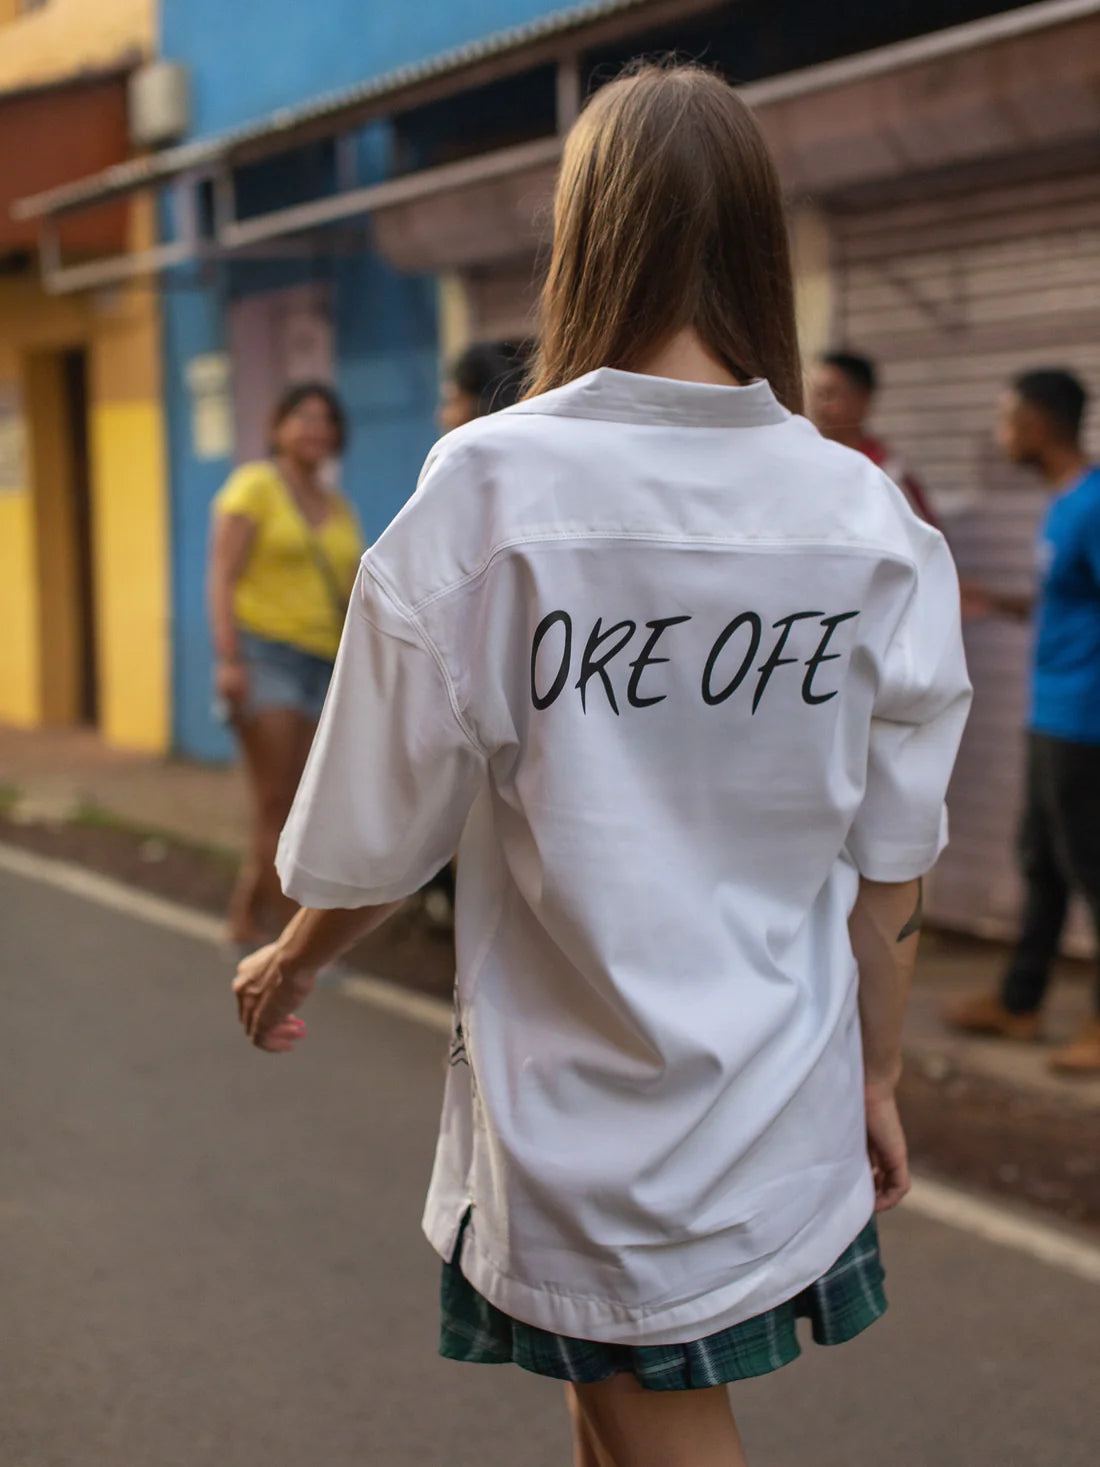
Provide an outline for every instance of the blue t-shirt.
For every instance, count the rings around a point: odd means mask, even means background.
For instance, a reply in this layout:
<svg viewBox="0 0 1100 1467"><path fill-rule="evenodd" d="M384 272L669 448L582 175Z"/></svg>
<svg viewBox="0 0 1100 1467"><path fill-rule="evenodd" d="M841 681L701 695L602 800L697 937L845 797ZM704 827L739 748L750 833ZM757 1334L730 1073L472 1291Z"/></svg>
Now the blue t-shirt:
<svg viewBox="0 0 1100 1467"><path fill-rule="evenodd" d="M1031 727L1037 732L1070 741L1100 744L1100 468L1094 466L1077 484L1054 499L1047 514L1040 538L1040 591L1034 659Z"/></svg>

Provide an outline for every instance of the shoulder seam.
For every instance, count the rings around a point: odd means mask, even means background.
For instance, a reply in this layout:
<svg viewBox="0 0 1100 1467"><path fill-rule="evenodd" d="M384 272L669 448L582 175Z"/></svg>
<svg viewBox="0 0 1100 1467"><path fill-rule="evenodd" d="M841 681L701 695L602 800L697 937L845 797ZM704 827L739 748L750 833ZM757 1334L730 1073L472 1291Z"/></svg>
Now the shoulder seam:
<svg viewBox="0 0 1100 1467"><path fill-rule="evenodd" d="M612 541L662 544L674 547L702 549L710 547L737 548L748 553L758 552L771 553L791 549L812 547L829 552L862 556L874 555L918 569L917 558L874 544L833 543L815 538L804 540L789 538L747 540L727 539L711 536L671 536L657 532L584 531L580 532L562 530L514 536L495 545L479 566L462 577L412 603L408 613L413 615L457 592L485 575L493 563L509 551L525 545L554 546L559 547L591 541ZM372 567L372 574L378 575L377 567Z"/></svg>
<svg viewBox="0 0 1100 1467"><path fill-rule="evenodd" d="M400 598L377 567L364 559L361 563L363 572L371 577L418 642L434 661L444 682L453 716L467 741L482 758L488 759L489 755L463 712L454 683L441 652L434 640L421 625L414 612ZM375 624L356 599L355 605L358 614L383 635L391 635Z"/></svg>

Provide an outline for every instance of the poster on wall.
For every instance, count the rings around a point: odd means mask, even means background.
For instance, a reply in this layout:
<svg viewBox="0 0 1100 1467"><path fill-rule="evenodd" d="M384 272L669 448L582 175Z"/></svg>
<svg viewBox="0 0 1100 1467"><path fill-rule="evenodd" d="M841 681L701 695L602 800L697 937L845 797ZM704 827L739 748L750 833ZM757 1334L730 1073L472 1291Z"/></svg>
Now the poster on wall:
<svg viewBox="0 0 1100 1467"><path fill-rule="evenodd" d="M202 460L232 459L234 449L234 423L230 376L230 360L227 354L212 353L193 357L186 366L186 378L191 400L192 449L196 458Z"/></svg>
<svg viewBox="0 0 1100 1467"><path fill-rule="evenodd" d="M26 455L25 428L18 391L14 384L0 384L0 494L21 492L26 486Z"/></svg>

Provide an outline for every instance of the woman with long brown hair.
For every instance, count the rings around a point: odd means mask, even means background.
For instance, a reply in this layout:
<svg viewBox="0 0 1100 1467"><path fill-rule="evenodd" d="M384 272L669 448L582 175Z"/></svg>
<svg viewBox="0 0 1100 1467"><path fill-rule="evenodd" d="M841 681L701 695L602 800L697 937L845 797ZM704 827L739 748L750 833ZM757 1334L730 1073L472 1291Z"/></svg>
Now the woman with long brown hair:
<svg viewBox="0 0 1100 1467"><path fill-rule="evenodd" d="M968 704L954 569L942 539L864 457L823 440L803 418L784 207L773 165L751 114L721 79L699 69L643 67L598 91L565 144L532 396L448 435L429 456L418 493L363 562L329 705L280 849L279 873L304 908L277 942L241 966L235 986L242 1023L260 1049L289 1051L304 1034L296 1014L322 964L383 920L460 842L456 1014L443 1122L424 1226L443 1263L443 1354L469 1362L510 1362L566 1383L581 1467L728 1467L745 1461L725 1386L794 1359L798 1316L828 1345L859 1334L885 1307L874 1213L897 1204L909 1182L895 1099L905 988L919 929L919 880L943 848L943 798Z"/></svg>
<svg viewBox="0 0 1100 1467"><path fill-rule="evenodd" d="M208 579L210 618L215 656L215 695L220 716L232 727L242 753L252 802L252 825L248 852L231 899L227 930L230 940L251 950L280 929L295 908L282 891L273 865L278 838L290 808L323 705L362 548L361 530L349 502L325 480L325 469L343 450L346 434L345 412L335 392L323 382L301 382L286 389L272 413L270 458L238 467L214 501Z"/></svg>

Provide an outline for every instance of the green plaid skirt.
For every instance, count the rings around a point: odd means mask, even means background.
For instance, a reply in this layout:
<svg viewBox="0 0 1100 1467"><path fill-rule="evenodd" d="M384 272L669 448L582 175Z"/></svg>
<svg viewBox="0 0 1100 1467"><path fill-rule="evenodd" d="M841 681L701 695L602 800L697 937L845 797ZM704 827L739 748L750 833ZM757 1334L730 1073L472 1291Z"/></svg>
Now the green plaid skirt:
<svg viewBox="0 0 1100 1467"><path fill-rule="evenodd" d="M873 1218L822 1278L791 1300L746 1321L686 1344L635 1346L602 1343L562 1336L516 1321L493 1306L467 1281L460 1268L462 1232L451 1262L443 1264L440 1354L446 1358L472 1363L497 1364L514 1363L531 1372L574 1383L592 1383L626 1371L634 1374L642 1386L654 1390L678 1390L711 1387L769 1373L793 1361L801 1353L795 1324L800 1317L810 1319L813 1341L827 1346L842 1343L858 1335L886 1311L876 1222Z"/></svg>

